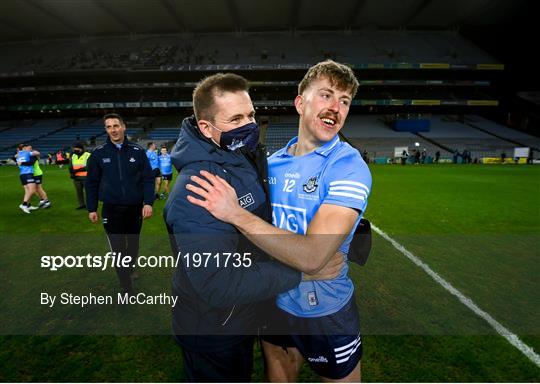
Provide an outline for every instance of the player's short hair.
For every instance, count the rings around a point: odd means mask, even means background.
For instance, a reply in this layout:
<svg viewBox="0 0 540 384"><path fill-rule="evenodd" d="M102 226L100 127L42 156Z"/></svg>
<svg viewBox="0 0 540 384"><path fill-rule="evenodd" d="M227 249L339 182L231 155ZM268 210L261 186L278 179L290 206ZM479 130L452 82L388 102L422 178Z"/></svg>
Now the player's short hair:
<svg viewBox="0 0 540 384"><path fill-rule="evenodd" d="M193 107L196 119L198 120L203 119L213 121L215 113L214 109L216 96L221 96L226 92L230 92L249 91L249 86L247 80L242 76L231 73L218 73L205 78L198 83L193 92Z"/></svg>
<svg viewBox="0 0 540 384"><path fill-rule="evenodd" d="M119 120L121 124L125 126L124 120L123 119L119 114L115 113L108 113L103 116L103 122L104 122L108 119L117 119Z"/></svg>
<svg viewBox="0 0 540 384"><path fill-rule="evenodd" d="M155 143L153 142L148 142L147 145L147 149L148 149Z"/></svg>
<svg viewBox="0 0 540 384"><path fill-rule="evenodd" d="M316 64L309 69L300 83L298 87L298 94L301 95L311 84L314 81L321 78L327 78L330 82L332 86L336 86L338 89L348 91L351 93L352 98L354 98L359 87L359 83L352 69L348 66L344 64L338 63L332 60L326 60Z"/></svg>

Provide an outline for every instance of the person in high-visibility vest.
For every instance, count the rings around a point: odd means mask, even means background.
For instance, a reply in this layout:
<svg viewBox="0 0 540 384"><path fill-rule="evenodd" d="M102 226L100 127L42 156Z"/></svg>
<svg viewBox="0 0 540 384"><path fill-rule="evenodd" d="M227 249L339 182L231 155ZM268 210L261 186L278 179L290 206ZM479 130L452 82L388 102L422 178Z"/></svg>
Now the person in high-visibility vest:
<svg viewBox="0 0 540 384"><path fill-rule="evenodd" d="M69 170L70 170L71 177L73 180L76 191L79 205L76 209L78 210L86 208L85 202L84 191L85 186L84 185L87 175L87 171L86 167L88 158L90 157L90 153L85 151L84 144L80 142L73 143L73 153L71 157L70 166Z"/></svg>
<svg viewBox="0 0 540 384"><path fill-rule="evenodd" d="M36 190L35 193L40 199L39 203L38 208L50 208L51 204L45 191L43 187L43 172L40 167L39 160L39 152L35 151L38 154L35 161L33 165L33 174L36 186ZM29 150L33 150L31 145L28 145Z"/></svg>

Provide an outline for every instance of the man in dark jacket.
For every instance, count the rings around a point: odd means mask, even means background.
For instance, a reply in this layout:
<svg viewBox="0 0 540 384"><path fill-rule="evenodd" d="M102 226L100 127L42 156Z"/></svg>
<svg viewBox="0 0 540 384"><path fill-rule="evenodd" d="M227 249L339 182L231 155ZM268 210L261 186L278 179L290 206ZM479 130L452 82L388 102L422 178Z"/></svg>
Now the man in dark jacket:
<svg viewBox="0 0 540 384"><path fill-rule="evenodd" d="M244 78L231 74L217 74L200 81L193 94L193 104L196 117L187 118L183 121L179 138L172 151L172 162L179 172L177 180L165 207L164 218L171 237L171 245L180 262L173 279L173 294L179 297L173 313L173 329L183 352L184 370L188 381L222 382L227 381L245 382L251 380L253 361L253 344L257 330L256 308L257 303L295 286L302 280L301 273L279 263L271 261L246 240L241 238L238 231L231 225L216 219L204 209L188 202L186 185L203 169L220 175L238 190L240 204L247 210L267 221L271 219L267 193L266 162L263 148L258 144L258 128L255 122L253 105L249 96L247 82ZM333 273L330 266L318 276L304 277L306 279L329 278L322 273Z"/></svg>
<svg viewBox="0 0 540 384"><path fill-rule="evenodd" d="M90 222L98 223L98 200L103 201L102 214L102 220L112 251L122 260L127 257L131 257L130 267L115 267L123 291L130 294L134 293L132 281L136 276L132 266L138 257L139 239L143 219L152 216L152 206L154 199L154 179L148 159L143 148L125 139L125 133L126 127L121 117L116 114L108 114L103 118L108 136L106 143L95 148L87 162L87 177L85 185L88 211Z"/></svg>

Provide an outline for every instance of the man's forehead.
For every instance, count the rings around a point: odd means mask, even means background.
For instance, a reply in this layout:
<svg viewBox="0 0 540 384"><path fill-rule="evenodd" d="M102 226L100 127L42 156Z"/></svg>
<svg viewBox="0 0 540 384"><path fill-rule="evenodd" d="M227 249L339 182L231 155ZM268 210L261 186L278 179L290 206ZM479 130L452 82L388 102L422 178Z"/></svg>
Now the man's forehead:
<svg viewBox="0 0 540 384"><path fill-rule="evenodd" d="M121 125L121 123L119 119L117 118L109 118L105 120L105 125Z"/></svg>
<svg viewBox="0 0 540 384"><path fill-rule="evenodd" d="M323 89L328 89L334 92L342 95L347 96L352 98L352 87L346 88L339 87L338 82L334 79L327 76L321 76L312 81L308 88L317 91Z"/></svg>
<svg viewBox="0 0 540 384"><path fill-rule="evenodd" d="M246 91L238 91L236 92L224 92L218 95L215 95L214 103L216 108L215 111L216 117L217 115L226 116L233 116L239 114L243 114L248 115L252 113L254 109L251 99L249 95Z"/></svg>

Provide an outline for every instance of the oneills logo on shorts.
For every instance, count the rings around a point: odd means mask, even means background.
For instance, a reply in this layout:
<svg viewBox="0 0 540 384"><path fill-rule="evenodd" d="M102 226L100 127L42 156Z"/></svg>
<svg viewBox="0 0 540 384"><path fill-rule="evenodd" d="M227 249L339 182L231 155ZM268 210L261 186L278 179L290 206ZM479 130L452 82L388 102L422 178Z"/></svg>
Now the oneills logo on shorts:
<svg viewBox="0 0 540 384"><path fill-rule="evenodd" d="M239 203L242 208L245 208L255 203L254 199L251 193L249 193L239 198L238 199Z"/></svg>
<svg viewBox="0 0 540 384"><path fill-rule="evenodd" d="M314 363L328 363L328 359L327 358L323 356L318 356L320 357L308 357L308 361Z"/></svg>

